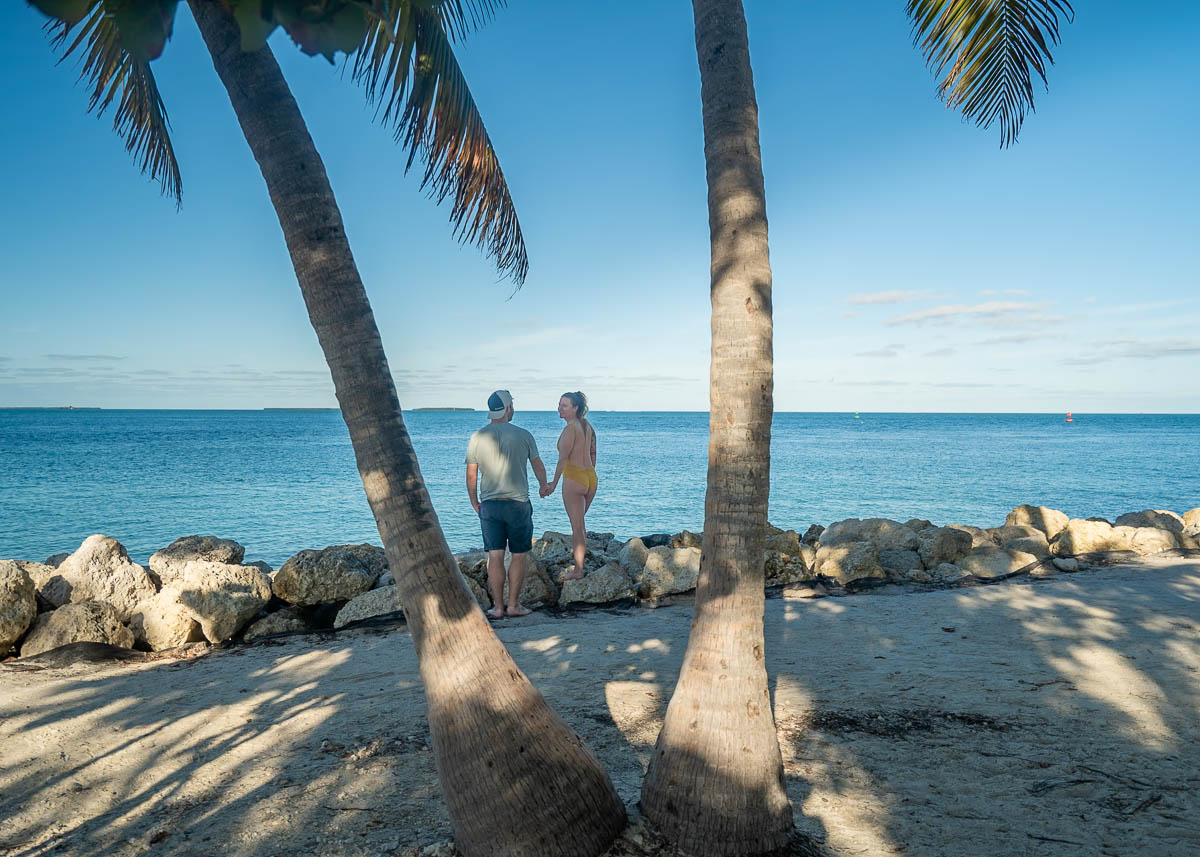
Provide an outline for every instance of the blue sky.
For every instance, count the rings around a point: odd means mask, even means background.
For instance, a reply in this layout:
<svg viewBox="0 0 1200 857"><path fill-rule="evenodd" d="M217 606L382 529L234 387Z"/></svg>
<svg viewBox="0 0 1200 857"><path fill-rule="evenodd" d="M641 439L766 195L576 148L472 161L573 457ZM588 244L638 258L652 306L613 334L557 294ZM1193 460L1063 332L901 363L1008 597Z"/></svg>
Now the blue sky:
<svg viewBox="0 0 1200 857"><path fill-rule="evenodd" d="M1126 2L1081 0L1017 146L1001 151L998 130L982 131L943 107L910 35L901 0L863 4L748 0L746 5L761 124L775 297L776 408L782 410L1200 412L1200 182L1194 153L1200 125L1196 88L1200 4L1171 0L1139 14ZM550 410L563 390L583 389L600 410L702 410L707 409L709 264L699 90L690 5L685 2L564 3L514 0L495 21L463 43L458 52L514 193L531 258L530 279L515 296L476 249L453 243L445 211L419 193L388 130L374 123L360 91L324 60L305 58L280 34L272 42L330 174L405 407L480 406L494 387L511 388L520 408ZM247 408L336 404L267 194L185 5L165 54L154 66L168 108L185 185L181 211L133 167L107 117L90 116L74 64L56 65L35 10L13 1L0 6L0 62L5 80L0 148L7 199L0 223L0 406Z"/></svg>

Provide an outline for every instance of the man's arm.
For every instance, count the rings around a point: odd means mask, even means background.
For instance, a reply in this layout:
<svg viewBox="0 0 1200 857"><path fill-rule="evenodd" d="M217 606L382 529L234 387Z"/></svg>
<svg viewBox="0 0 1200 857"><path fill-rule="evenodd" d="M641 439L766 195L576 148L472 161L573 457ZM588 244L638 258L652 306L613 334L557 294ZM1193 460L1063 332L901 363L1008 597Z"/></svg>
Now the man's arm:
<svg viewBox="0 0 1200 857"><path fill-rule="evenodd" d="M531 459L530 463L536 478L538 479L540 494L547 486L546 469L540 457L535 457ZM543 492L540 496L546 496Z"/></svg>
<svg viewBox="0 0 1200 857"><path fill-rule="evenodd" d="M472 505L477 515L480 510L480 503L478 499L477 488L478 464L469 462L466 466L466 480L467 492Z"/></svg>

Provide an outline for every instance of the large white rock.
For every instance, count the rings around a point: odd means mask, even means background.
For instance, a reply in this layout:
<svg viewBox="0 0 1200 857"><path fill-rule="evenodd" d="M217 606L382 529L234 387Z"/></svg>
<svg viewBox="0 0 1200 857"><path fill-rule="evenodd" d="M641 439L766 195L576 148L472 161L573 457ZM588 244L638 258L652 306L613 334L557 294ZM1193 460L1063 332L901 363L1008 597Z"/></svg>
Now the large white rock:
<svg viewBox="0 0 1200 857"><path fill-rule="evenodd" d="M130 560L124 547L116 540L103 535L91 535L60 565L57 571L70 591L70 602L98 601L111 604L124 624L131 619L133 611L139 603L153 596L157 590L146 569Z"/></svg>
<svg viewBox="0 0 1200 857"><path fill-rule="evenodd" d="M1155 527L1146 527L1124 526L1114 526L1114 532L1120 533L1126 544L1128 549L1134 551L1140 555L1151 555L1167 550L1172 550L1180 546L1179 539L1175 532Z"/></svg>
<svg viewBox="0 0 1200 857"><path fill-rule="evenodd" d="M188 562L195 560L231 564L241 564L245 553L244 547L236 541L210 536L191 535L177 539L168 546L152 554L149 559L149 565L152 572L158 576L163 586L169 586L182 576L183 568Z"/></svg>
<svg viewBox="0 0 1200 857"><path fill-rule="evenodd" d="M992 537L997 546L1032 554L1043 560L1050 555L1048 539L1042 530L1026 525L1006 525L1001 527L991 528L986 530Z"/></svg>
<svg viewBox="0 0 1200 857"><path fill-rule="evenodd" d="M1030 526L1040 530L1046 534L1048 540L1053 540L1067 525L1069 518L1065 513L1046 507L1023 504L1014 508L1006 517L1005 524L1010 525L1021 525Z"/></svg>
<svg viewBox="0 0 1200 857"><path fill-rule="evenodd" d="M11 562L29 576L34 586L39 610L43 612L70 602L70 586L59 574L56 566L38 562L18 560L6 560L2 562Z"/></svg>
<svg viewBox="0 0 1200 857"><path fill-rule="evenodd" d="M1172 511L1148 510L1129 512L1121 515L1113 522L1114 526L1125 526L1137 528L1156 528L1178 534L1183 532L1185 525L1181 516Z"/></svg>
<svg viewBox="0 0 1200 857"><path fill-rule="evenodd" d="M1131 550L1125 528L1119 530L1102 521L1071 519L1052 541L1050 547L1052 554L1056 556L1070 556L1083 554Z"/></svg>
<svg viewBox="0 0 1200 857"><path fill-rule="evenodd" d="M918 553L925 569L934 569L942 563L952 564L970 551L973 545L972 534L954 527L942 527L923 530L919 537Z"/></svg>
<svg viewBox="0 0 1200 857"><path fill-rule="evenodd" d="M1180 517L1183 522L1185 534L1192 536L1200 535L1200 506L1187 511Z"/></svg>
<svg viewBox="0 0 1200 857"><path fill-rule="evenodd" d="M638 537L633 537L622 547L617 557L618 562L627 572L636 577L640 576L649 555L649 550L645 545L642 539Z"/></svg>
<svg viewBox="0 0 1200 857"><path fill-rule="evenodd" d="M353 622L377 616L381 616L403 610L398 597L397 586L392 586L371 590L350 600L338 611L333 624L335 629L340 629Z"/></svg>
<svg viewBox="0 0 1200 857"><path fill-rule="evenodd" d="M686 592L695 588L700 570L701 549L694 547L672 548L664 545L650 549L647 553L645 564L640 573L635 579L638 595L643 598L650 599Z"/></svg>
<svg viewBox="0 0 1200 857"><path fill-rule="evenodd" d="M617 562L610 562L596 570L587 572L583 578L563 581L559 604L564 605L575 603L607 603L632 598L634 594L631 579Z"/></svg>
<svg viewBox="0 0 1200 857"><path fill-rule="evenodd" d="M134 645L134 635L122 622L115 608L110 604L94 601L70 603L51 612L41 614L27 634L21 647L21 657L30 657L70 643L79 642L95 642L130 648Z"/></svg>
<svg viewBox="0 0 1200 857"><path fill-rule="evenodd" d="M225 564L193 560L185 565L178 586L180 592L179 599L195 620L199 622L205 638L214 643L229 639L251 620L267 603L271 596L271 585L267 576L254 566Z"/></svg>
<svg viewBox="0 0 1200 857"><path fill-rule="evenodd" d="M974 549L956 564L965 572L976 577L986 579L1001 577L1021 570L1038 562L1038 558L1032 554L991 546L982 546Z"/></svg>
<svg viewBox="0 0 1200 857"><path fill-rule="evenodd" d="M268 615L250 624L242 636L243 641L248 643L271 635L284 633L303 632L311 630L311 625L302 607L292 606Z"/></svg>
<svg viewBox="0 0 1200 857"><path fill-rule="evenodd" d="M371 589L375 581L387 567L383 550L370 545L347 546L330 546L322 550L303 550L287 560L275 574L271 585L274 594L288 603L306 606L347 601Z"/></svg>
<svg viewBox="0 0 1200 857"><path fill-rule="evenodd" d="M919 544L918 534L901 523L893 520L881 518L860 519L852 518L831 524L821 535L819 544L823 547L833 547L858 542L871 542L877 550L918 550Z"/></svg>
<svg viewBox="0 0 1200 857"><path fill-rule="evenodd" d="M37 604L35 584L28 573L14 560L0 560L0 657L6 656L16 643L30 627L37 615Z"/></svg>
<svg viewBox="0 0 1200 857"><path fill-rule="evenodd" d="M960 524L950 524L945 528L958 530L970 536L972 540L971 548L995 546L995 542L991 534L986 530L972 525Z"/></svg>
<svg viewBox="0 0 1200 857"><path fill-rule="evenodd" d="M803 544L795 530L780 530L770 527L767 534L764 561L766 586L784 585L814 578L813 566L815 562L816 550L809 545Z"/></svg>
<svg viewBox="0 0 1200 857"><path fill-rule="evenodd" d="M139 603L132 614L130 628L136 641L145 644L153 651L160 651L205 640L200 624L181 600L180 590L172 586L166 586L154 596Z"/></svg>
<svg viewBox="0 0 1200 857"><path fill-rule="evenodd" d="M911 578L913 572L919 572L925 570L920 557L916 551L906 550L880 550L879 555L879 561L890 579L897 581L904 581Z"/></svg>
<svg viewBox="0 0 1200 857"><path fill-rule="evenodd" d="M881 579L887 576L880 560L880 552L877 546L871 542L861 541L844 543L828 546L822 543L816 554L816 570L819 575L834 579L843 584L865 579Z"/></svg>

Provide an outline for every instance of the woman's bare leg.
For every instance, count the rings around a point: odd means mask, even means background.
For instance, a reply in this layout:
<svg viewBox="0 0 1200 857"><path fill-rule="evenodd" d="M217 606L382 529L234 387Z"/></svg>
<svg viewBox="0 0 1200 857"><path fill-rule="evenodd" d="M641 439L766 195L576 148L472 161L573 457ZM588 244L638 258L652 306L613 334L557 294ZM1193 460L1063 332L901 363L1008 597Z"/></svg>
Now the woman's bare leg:
<svg viewBox="0 0 1200 857"><path fill-rule="evenodd" d="M575 569L570 573L563 575L563 579L581 579L584 575L584 563L586 555L586 529L584 519L587 506L586 501L586 489L572 480L564 478L562 492L564 506L572 527L572 544Z"/></svg>

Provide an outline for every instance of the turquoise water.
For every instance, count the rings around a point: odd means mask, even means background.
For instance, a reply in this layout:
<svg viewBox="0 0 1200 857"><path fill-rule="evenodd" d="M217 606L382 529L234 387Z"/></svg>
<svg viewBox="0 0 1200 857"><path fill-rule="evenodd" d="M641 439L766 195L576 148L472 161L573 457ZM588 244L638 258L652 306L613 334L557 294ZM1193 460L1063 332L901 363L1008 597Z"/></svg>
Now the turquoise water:
<svg viewBox="0 0 1200 857"><path fill-rule="evenodd" d="M89 534L101 532L119 539L138 562L179 536L198 533L237 539L247 547L247 557L278 565L297 550L378 539L357 475L345 427L338 412L210 411L0 411L0 558L43 559L50 554L73 550ZM1078 517L1107 516L1144 508L1187 509L1200 506L1200 415L1078 415L1070 426L1058 415L842 414L778 413L773 428L771 522L798 530L848 517L928 518L938 523L1000 524L1010 507L1025 502L1048 505ZM589 528L621 536L702 528L707 442L706 413L602 413L591 414L599 439L599 494L588 519ZM463 458L467 436L486 420L481 412L415 412L405 414L437 512L454 551L480 546L478 525L465 494ZM551 412L518 413L516 422L532 431L552 472L560 420ZM559 496L534 501L535 530L570 531Z"/></svg>

